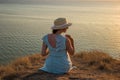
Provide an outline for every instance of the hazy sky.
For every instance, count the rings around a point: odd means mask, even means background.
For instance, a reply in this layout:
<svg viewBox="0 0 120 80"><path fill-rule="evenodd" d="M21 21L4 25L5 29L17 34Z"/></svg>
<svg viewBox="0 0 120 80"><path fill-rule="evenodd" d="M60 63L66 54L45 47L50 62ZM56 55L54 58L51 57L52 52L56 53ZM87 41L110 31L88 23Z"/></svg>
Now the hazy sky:
<svg viewBox="0 0 120 80"><path fill-rule="evenodd" d="M74 3L78 3L82 1L86 2L87 1L91 1L89 2L96 1L120 1L120 0L0 0L1 5L3 3L16 3L20 4L18 3L23 4L68 4L71 3L69 4Z"/></svg>
<svg viewBox="0 0 120 80"><path fill-rule="evenodd" d="M72 1L72 2L85 1L120 1L120 0L4 0L0 0L0 2L10 3L14 2L12 3L16 2L14 3L25 2L61 2L64 1L62 2L67 1L71 2Z"/></svg>

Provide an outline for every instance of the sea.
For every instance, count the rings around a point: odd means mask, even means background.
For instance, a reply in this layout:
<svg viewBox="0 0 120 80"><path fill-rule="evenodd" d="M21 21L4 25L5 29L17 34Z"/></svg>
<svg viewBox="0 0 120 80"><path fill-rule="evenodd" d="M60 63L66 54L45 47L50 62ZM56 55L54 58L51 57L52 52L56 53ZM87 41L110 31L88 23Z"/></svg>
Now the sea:
<svg viewBox="0 0 120 80"><path fill-rule="evenodd" d="M4 64L8 63L17 58L28 55L39 53L41 52L42 38L45 35L51 33L51 28L55 19L61 17L65 17L67 20L67 22L71 22L73 24L69 28L66 34L70 34L73 38L75 42L75 45L76 53L78 53L82 51L89 51L96 50L101 51L107 53L111 56L116 59L120 59L120 3L106 2L93 2L95 3L87 2L81 2L83 3L69 4L60 4L56 5L52 4L0 4L0 64Z"/></svg>

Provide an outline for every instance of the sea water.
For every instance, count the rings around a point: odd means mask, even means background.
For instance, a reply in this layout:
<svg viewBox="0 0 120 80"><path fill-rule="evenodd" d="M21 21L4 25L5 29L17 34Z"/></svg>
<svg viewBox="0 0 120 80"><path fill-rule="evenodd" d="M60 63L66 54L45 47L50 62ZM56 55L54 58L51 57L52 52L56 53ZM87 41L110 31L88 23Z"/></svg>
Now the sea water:
<svg viewBox="0 0 120 80"><path fill-rule="evenodd" d="M40 53L41 49L42 40L41 39L45 34L51 33L51 26L53 26L53 20L59 17L64 17L68 20L67 21L72 23L73 24L68 30L66 34L70 34L74 39L75 40L75 44L76 52L87 51L96 50L105 52L109 54L113 57L117 59L120 59L120 22L119 24L120 18L120 5L118 4L111 4L113 3L107 4L109 3L93 4L89 5L89 3L83 3L85 4L69 5L44 5L20 4L0 4L0 64L6 63L10 62L10 61L22 56L27 55L38 53Z"/></svg>

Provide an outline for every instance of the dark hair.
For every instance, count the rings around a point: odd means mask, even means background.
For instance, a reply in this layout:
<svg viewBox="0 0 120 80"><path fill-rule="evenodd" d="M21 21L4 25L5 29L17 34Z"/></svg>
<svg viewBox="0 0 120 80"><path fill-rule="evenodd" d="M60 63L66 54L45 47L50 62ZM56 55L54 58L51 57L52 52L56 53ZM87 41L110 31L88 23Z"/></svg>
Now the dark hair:
<svg viewBox="0 0 120 80"><path fill-rule="evenodd" d="M56 29L54 30L52 30L53 35L54 34L58 31L60 30Z"/></svg>

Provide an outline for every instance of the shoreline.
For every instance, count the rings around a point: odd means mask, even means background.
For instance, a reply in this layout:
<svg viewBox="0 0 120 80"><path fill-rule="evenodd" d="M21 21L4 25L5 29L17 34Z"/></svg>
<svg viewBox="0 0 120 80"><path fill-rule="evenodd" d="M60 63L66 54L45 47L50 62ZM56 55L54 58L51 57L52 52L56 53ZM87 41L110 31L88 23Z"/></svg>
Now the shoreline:
<svg viewBox="0 0 120 80"><path fill-rule="evenodd" d="M57 75L49 73L43 72L38 72L38 69L43 66L44 62L46 57L43 57L39 54L35 54L19 58L9 64L4 66L0 66L0 80L49 80L47 79L52 80L120 80L120 60L118 60L114 59L107 54L108 53L101 52L94 50L92 51L85 51L78 53L80 54L76 54L73 56L71 56L71 59L73 63L73 67L74 66L78 67L72 70L67 74L61 75ZM51 79L48 78L51 77Z"/></svg>

